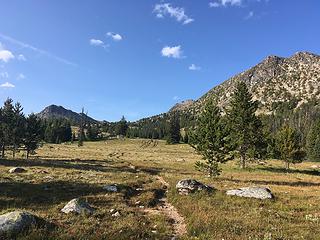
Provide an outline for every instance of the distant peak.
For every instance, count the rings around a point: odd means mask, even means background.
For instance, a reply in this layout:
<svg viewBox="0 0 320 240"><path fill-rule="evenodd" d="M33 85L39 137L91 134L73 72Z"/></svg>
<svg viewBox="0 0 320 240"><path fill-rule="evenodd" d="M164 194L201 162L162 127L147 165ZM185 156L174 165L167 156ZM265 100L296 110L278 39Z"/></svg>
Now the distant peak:
<svg viewBox="0 0 320 240"><path fill-rule="evenodd" d="M297 52L291 57L319 57L319 55L309 52L305 51L299 51L301 52Z"/></svg>

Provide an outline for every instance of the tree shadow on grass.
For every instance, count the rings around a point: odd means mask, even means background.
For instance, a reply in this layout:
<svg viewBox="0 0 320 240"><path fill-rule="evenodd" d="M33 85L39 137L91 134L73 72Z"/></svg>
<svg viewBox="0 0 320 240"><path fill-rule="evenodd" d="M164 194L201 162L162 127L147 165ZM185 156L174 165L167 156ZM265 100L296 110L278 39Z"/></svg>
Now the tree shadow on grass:
<svg viewBox="0 0 320 240"><path fill-rule="evenodd" d="M31 160L4 159L0 159L0 165L10 167L35 167L58 168L69 169L89 171L106 172L125 172L136 173L137 171L127 166L115 166L113 161L107 160L57 160L51 159L41 160L37 159Z"/></svg>
<svg viewBox="0 0 320 240"><path fill-rule="evenodd" d="M268 167L259 167L258 169L263 171L267 171L275 173L286 173L303 174L315 176L320 176L320 172L317 170L298 169L290 169L288 170L284 168Z"/></svg>
<svg viewBox="0 0 320 240"><path fill-rule="evenodd" d="M225 181L227 181L237 183L251 184L260 185L276 185L281 186L300 187L309 187L320 186L320 183L309 182L301 181L292 182L278 181L259 180L246 180L234 179L224 178L220 178L220 180Z"/></svg>
<svg viewBox="0 0 320 240"><path fill-rule="evenodd" d="M45 209L49 206L62 203L63 202L67 203L69 201L74 198L83 197L90 195L94 195L106 193L101 186L92 184L77 182L62 181L58 181L42 183L33 183L15 182L9 181L11 182L4 182L0 183L0 209L17 208Z"/></svg>

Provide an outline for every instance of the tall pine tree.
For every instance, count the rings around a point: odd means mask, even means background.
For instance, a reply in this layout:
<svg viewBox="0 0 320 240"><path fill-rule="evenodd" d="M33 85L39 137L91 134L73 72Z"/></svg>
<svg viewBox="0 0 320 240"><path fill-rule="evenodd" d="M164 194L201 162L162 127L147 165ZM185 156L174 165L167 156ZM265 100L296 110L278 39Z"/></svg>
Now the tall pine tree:
<svg viewBox="0 0 320 240"><path fill-rule="evenodd" d="M230 125L231 133L231 142L234 149L239 153L240 157L240 167L245 169L248 155L249 151L253 149L258 149L258 139L262 137L262 125L259 118L255 114L258 107L258 102L252 100L252 96L244 82L239 82L236 87L236 89L231 99L230 108L227 113L228 119Z"/></svg>
<svg viewBox="0 0 320 240"><path fill-rule="evenodd" d="M174 111L171 115L170 121L169 122L169 126L167 139L167 143L170 144L176 144L180 142L181 135L180 134L180 119L179 115L177 111Z"/></svg>
<svg viewBox="0 0 320 240"><path fill-rule="evenodd" d="M220 175L221 170L218 165L225 162L228 160L228 150L227 148L228 134L226 126L221 118L220 110L211 99L206 105L200 117L199 116L197 127L193 133L190 137L190 145L195 149L197 153L202 154L204 162L198 161L196 164L196 169L206 172L210 177Z"/></svg>

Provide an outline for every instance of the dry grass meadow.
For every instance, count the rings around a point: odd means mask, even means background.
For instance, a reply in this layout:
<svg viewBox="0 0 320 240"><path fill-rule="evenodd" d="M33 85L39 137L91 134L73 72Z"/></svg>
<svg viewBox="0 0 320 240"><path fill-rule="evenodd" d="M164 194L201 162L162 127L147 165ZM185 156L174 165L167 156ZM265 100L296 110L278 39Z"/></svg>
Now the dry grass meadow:
<svg viewBox="0 0 320 240"><path fill-rule="evenodd" d="M188 145L167 145L162 141L148 145L145 140L109 140L101 142L85 142L83 147L78 148L77 144L45 145L37 151L38 154L28 161L23 159L10 159L0 160L0 211L4 213L16 209L24 209L48 220L56 226L52 229L32 229L23 235L18 236L19 239L171 239L173 232L173 221L164 214L152 214L144 210L156 208L160 196L164 194L164 186L156 179L159 175L169 184L167 196L168 201L175 206L187 225L187 233L180 239L213 239L226 240L249 239L255 240L288 239L320 239L320 173L310 167L315 163L307 162L292 167L288 174L283 169L283 163L276 161L267 161L266 165L251 163L247 170L239 170L236 162L230 162L223 167L223 174L215 179L209 179L194 169L194 162L200 159ZM270 187L275 196L274 200L257 200L226 196L224 190L254 185ZM179 196L175 190L175 182L185 178L194 178L214 187L218 190L211 194L199 193L187 196ZM92 216L65 214L59 211L68 201L78 196L84 199L97 210ZM120 187L120 193L107 193L101 186L116 182ZM11 174L7 170L16 166L27 168L27 173ZM120 217L113 217L109 210L114 209L120 212Z"/></svg>

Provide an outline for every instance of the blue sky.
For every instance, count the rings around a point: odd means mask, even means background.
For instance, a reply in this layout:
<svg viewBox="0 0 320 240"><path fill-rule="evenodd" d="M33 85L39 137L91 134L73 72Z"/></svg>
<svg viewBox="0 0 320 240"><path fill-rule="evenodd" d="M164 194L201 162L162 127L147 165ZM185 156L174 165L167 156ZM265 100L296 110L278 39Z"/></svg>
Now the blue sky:
<svg viewBox="0 0 320 240"><path fill-rule="evenodd" d="M41 111L46 105L55 104L80 112L83 106L96 119L114 121L119 120L123 114L129 121L164 112L177 102L187 99L197 99L208 90L232 76L255 65L269 55L289 56L298 51L308 51L320 54L320 0L182 0L169 1L139 0L73 0L67 1L45 0L1 0L0 31L0 100L4 101L8 97L21 102L27 113Z"/></svg>

